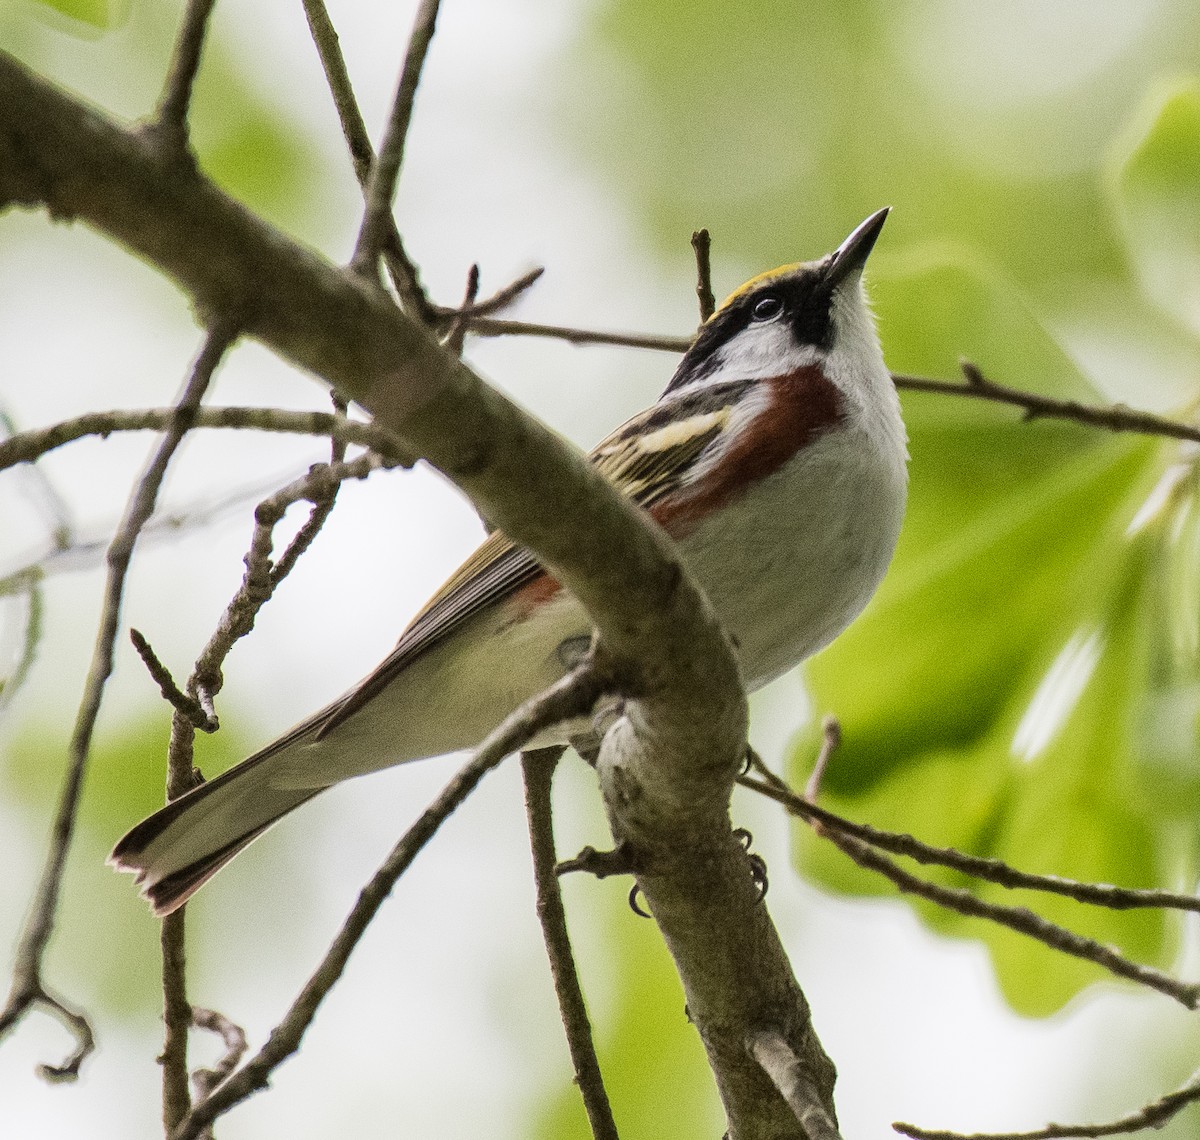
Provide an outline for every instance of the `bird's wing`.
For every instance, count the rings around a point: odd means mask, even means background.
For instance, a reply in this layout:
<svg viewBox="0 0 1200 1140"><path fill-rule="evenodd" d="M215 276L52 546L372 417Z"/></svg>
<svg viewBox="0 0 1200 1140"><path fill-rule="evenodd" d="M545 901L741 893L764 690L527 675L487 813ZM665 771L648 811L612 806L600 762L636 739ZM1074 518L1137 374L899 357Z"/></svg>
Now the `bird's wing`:
<svg viewBox="0 0 1200 1140"><path fill-rule="evenodd" d="M697 395L654 405L616 430L593 450L589 457L599 471L638 504L648 509L679 486L683 475L722 431L737 398L745 391L744 383L721 384ZM358 686L326 710L317 728L318 740L359 710L423 653L446 638L477 613L546 574L532 554L497 531L490 535L429 601L408 626L390 655Z"/></svg>

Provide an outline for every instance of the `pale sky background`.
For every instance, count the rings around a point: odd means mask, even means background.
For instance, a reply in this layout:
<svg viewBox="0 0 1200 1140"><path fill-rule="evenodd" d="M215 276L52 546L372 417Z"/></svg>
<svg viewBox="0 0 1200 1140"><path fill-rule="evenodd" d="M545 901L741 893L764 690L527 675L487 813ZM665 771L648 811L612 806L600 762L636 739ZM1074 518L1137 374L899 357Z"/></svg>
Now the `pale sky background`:
<svg viewBox="0 0 1200 1140"><path fill-rule="evenodd" d="M529 1108L568 1077L567 1060L535 918L517 770L508 763L449 824L394 893L302 1047L263 1093L221 1121L219 1136L520 1138ZM839 1072L838 1104L847 1137L882 1140L894 1118L977 1131L1120 1113L1161 1092L1156 1066L1127 1080L1129 1061L1176 1037L1183 1018L1161 1000L1104 985L1050 1021L1019 1020L1002 1005L981 947L931 937L900 903L832 900L803 885L789 869L785 821L771 809L740 799L734 811L772 867L769 903ZM656 257L600 176L567 143L573 46L591 6L578 0L447 0L419 98L398 201L400 224L435 296L457 299L470 261L482 263L486 292L535 263L548 272L518 311L531 319L681 334L696 322L687 234L672 265ZM480 538L480 524L458 494L424 471L345 486L333 523L228 662L223 721L251 750L357 680L386 653L409 617ZM50 226L42 215L7 214L0 223L0 400L24 427L98 408L169 403L200 340L185 304L164 281L82 227ZM189 912L212 933L193 950L192 999L228 1012L259 1047L395 837L449 777L455 762L441 759L360 781L299 812L209 885ZM0 1050L0 1136L148 1138L159 1131L155 1024L98 1019L99 1049L74 1087L49 1087L33 1077L33 1065L62 1056L67 1038L54 1021L35 1013ZM305 222L305 236L334 258L347 257L357 221L356 194L298 2L219 5L214 33L258 79L262 94L308 123L329 208ZM672 357L534 341L473 342L467 356L482 373L585 447L656 395L673 367ZM131 576L123 625L140 627L179 674L197 653L240 576L249 511L145 551ZM27 725L53 723L65 737L78 701L102 579L93 571L53 580L38 671L0 731L1 750ZM222 434L193 440L171 474L168 501L178 505L298 472L323 454L315 442ZM373 134L386 114L414 4L329 3ZM142 436L65 448L48 467L85 533L110 527L152 439ZM324 392L253 346L242 346L222 370L212 401L325 408ZM0 805L0 945L13 944L46 839L32 816ZM605 839L593 780L573 761L558 782L560 850ZM755 699L754 741L776 762L804 700L795 675ZM0 479L0 571L45 540L12 472ZM155 705L150 683L124 640L100 733ZM595 1019L602 1029L613 999L591 919L577 907L571 917ZM121 68L123 32L95 41L43 30L65 82L75 82L82 57L105 52ZM89 976L51 952L48 981L88 1007ZM88 924L87 887L69 880L63 924ZM120 85L92 79L96 99L132 117L140 108L112 101ZM720 289L759 267L717 262ZM573 883L567 900L611 887ZM823 252L780 248L779 262ZM115 820L112 840L133 821ZM86 930L101 947L105 929Z"/></svg>

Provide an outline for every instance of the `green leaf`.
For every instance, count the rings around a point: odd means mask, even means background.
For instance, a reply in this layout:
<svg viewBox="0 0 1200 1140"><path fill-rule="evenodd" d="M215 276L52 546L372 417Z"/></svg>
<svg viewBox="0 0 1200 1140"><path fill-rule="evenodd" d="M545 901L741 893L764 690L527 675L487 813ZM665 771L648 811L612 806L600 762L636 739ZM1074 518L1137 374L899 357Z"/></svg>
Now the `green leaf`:
<svg viewBox="0 0 1200 1140"><path fill-rule="evenodd" d="M1167 480L1161 509L1134 520L1162 473L1170 446L1059 422L1021 423L1018 412L963 398L915 394L905 397L912 455L910 509L893 569L865 615L808 667L816 712L837 714L846 735L825 779L828 806L879 825L1046 873L1146 887L1170 882L1179 866L1156 819L1146 740L1148 693L1169 693L1181 678L1193 684L1195 655L1177 655L1173 671L1160 660L1161 633L1185 587L1164 593L1163 568L1174 564L1172 515L1190 502L1190 482ZM912 272L874 283L888 358L898 370L948 374L962 352L998 381L1073 398L1096 398L1082 377L1010 290L977 269L932 255L916 258ZM1051 952L1018 935L920 903L917 909L934 928L987 942L1006 996L1022 1012L1048 1014L1101 974L1098 968ZM1161 916L1087 911L1064 899L1037 899L1038 911L1145 960L1163 962L1173 942ZM800 866L827 886L857 894L892 890L880 879L851 865L840 853L805 832L800 834ZM816 751L815 727L797 745L795 763L807 769ZM1012 902L999 888L981 887L979 894ZM937 880L964 886L957 876L934 873Z"/></svg>
<svg viewBox="0 0 1200 1140"><path fill-rule="evenodd" d="M131 0L37 0L40 4L92 28L106 31L125 22L129 14Z"/></svg>
<svg viewBox="0 0 1200 1140"><path fill-rule="evenodd" d="M1192 80L1157 96L1152 122L1145 132L1135 131L1135 141L1120 150L1115 166L1114 193L1116 208L1144 290L1163 309L1195 333L1200 333L1200 114L1200 82Z"/></svg>

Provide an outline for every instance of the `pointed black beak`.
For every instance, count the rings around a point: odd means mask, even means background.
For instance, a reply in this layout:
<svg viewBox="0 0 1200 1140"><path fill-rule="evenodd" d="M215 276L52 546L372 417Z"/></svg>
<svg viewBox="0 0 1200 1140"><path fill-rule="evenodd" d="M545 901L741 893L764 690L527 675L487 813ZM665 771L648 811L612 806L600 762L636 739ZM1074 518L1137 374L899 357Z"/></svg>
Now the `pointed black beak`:
<svg viewBox="0 0 1200 1140"><path fill-rule="evenodd" d="M873 248L890 211L890 207L885 207L870 216L857 227L831 256L826 271L826 281L831 290L849 278L860 272Z"/></svg>

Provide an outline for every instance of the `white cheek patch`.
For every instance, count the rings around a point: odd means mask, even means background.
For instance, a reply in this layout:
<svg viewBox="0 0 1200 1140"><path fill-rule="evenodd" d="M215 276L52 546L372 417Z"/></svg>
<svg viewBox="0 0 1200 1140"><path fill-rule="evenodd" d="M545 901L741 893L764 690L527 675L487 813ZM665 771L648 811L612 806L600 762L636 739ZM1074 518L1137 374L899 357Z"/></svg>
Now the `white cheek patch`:
<svg viewBox="0 0 1200 1140"><path fill-rule="evenodd" d="M750 324L713 355L709 369L701 380L686 387L691 388L702 387L737 379L743 380L764 379L780 375L818 363L823 359L823 355L815 346L798 345L790 328L782 320L757 324Z"/></svg>

